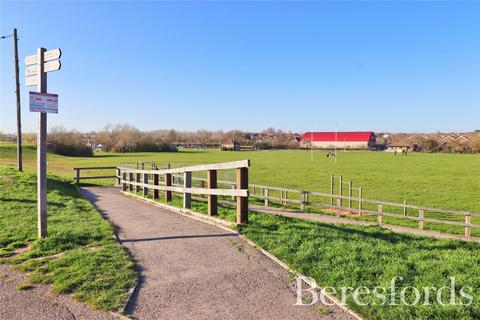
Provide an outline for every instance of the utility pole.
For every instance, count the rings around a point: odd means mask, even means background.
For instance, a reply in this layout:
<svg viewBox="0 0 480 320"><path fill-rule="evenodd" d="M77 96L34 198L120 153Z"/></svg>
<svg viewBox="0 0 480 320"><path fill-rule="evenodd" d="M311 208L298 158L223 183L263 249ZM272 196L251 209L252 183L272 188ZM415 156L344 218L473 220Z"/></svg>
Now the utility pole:
<svg viewBox="0 0 480 320"><path fill-rule="evenodd" d="M17 28L13 28L14 50L15 75L16 81L16 91L15 89L16 97L16 102L17 124L17 167L18 171L23 171L22 154L22 144L21 121L21 109L20 94L19 71L18 47Z"/></svg>
<svg viewBox="0 0 480 320"><path fill-rule="evenodd" d="M311 122L311 131L310 135L311 149L311 162L315 161L314 160L313 145L313 119Z"/></svg>
<svg viewBox="0 0 480 320"><path fill-rule="evenodd" d="M336 164L337 160L337 143L338 139L337 141L338 129L338 121L336 121L335 134L335 154L334 161Z"/></svg>

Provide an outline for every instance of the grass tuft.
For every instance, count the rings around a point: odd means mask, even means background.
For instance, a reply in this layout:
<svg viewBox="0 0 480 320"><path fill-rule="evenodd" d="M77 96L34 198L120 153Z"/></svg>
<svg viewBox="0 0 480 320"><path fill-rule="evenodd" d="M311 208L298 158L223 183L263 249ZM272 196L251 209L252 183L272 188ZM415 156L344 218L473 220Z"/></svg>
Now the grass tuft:
<svg viewBox="0 0 480 320"><path fill-rule="evenodd" d="M22 291L29 290L33 289L33 286L31 284L25 283L20 283L22 284L17 284L16 287L17 290Z"/></svg>

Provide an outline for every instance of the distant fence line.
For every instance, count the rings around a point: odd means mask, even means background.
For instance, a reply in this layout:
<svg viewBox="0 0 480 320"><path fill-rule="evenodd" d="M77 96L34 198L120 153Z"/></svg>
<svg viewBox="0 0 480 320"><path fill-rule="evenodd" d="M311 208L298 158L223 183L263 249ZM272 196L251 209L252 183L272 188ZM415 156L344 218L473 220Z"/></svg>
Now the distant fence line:
<svg viewBox="0 0 480 320"><path fill-rule="evenodd" d="M344 212L355 213L365 216L376 216L378 224L383 224L384 217L390 217L400 219L417 221L419 230L424 230L426 223L431 223L463 227L465 237L470 237L472 228L480 228L480 224L473 224L471 217L480 217L480 213L441 209L407 204L407 202L399 203L369 199L363 198L362 187L353 188L351 181L347 182L348 186L348 195L343 195L343 178L339 175L339 194L334 194L334 175L331 175L330 186L330 193L294 189L254 184L247 184L242 187L246 193L239 194L235 189L239 188L239 176L237 170L237 181L217 180L215 175L215 189L220 184L228 187L217 191L210 191L211 175L206 178L194 177L185 173L186 168L193 168L190 172L199 171L239 169L236 165L211 167L213 165L205 165L175 168L171 164L161 165L151 162L140 164L123 164L118 167L101 167L73 168L77 171L75 178L78 183L84 179L117 178L117 183L122 185L125 190L127 185L132 192L134 185L137 191L151 189L156 191L163 190L171 198L171 191L186 194L193 194L207 195L211 201L210 195L215 195L215 207L217 195L235 198L244 197L248 200L248 196L263 201L263 206L268 207L274 203L278 205L287 205L291 204L298 205L300 210L304 211L306 206L329 208L337 211L335 215L339 216ZM106 169L117 169L117 175L82 177L80 172L84 170L103 170ZM425 216L426 213L450 214L464 217L463 221L455 221L430 218ZM148 183L149 177L162 176L166 177L161 181L156 181L153 185ZM192 187L192 181L196 181L199 188ZM237 213L237 223L243 223L241 218ZM389 212L386 207L396 208ZM357 196L353 195L353 190L357 190ZM248 167L244 161L241 166ZM231 163L238 165L240 161ZM166 178L169 174L171 181ZM412 211L417 213L411 216ZM205 188L206 183L209 187Z"/></svg>

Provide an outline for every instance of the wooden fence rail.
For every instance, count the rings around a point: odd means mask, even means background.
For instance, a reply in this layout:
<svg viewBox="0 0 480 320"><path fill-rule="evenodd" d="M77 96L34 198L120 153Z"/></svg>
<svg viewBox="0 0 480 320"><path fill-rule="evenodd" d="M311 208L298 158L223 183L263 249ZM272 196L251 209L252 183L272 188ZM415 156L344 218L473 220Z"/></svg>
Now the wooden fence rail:
<svg viewBox="0 0 480 320"><path fill-rule="evenodd" d="M117 167L109 166L111 167L84 167L74 168L75 173L74 180L75 178L77 184L79 184L80 180L91 179L107 179L117 178L117 175L112 175L92 176L81 176L81 172L83 171L100 170L106 170L117 169Z"/></svg>
<svg viewBox="0 0 480 320"><path fill-rule="evenodd" d="M369 216L376 216L378 224L384 224L383 217L389 217L406 220L417 221L419 229L423 230L426 223L431 223L463 227L465 236L470 238L472 228L480 228L480 224L472 224L472 217L480 217L480 213L477 213L420 206L409 204L405 201L401 203L375 200L363 198L362 187L358 187L358 196L353 195L351 191L346 195L342 195L341 191L337 194L285 188L272 186L253 184L248 184L248 174L249 160L234 162L170 168L170 163L166 168L155 165L161 169L153 170L138 169L136 164L123 164L118 167L96 167L74 168L76 182L86 179L117 178L117 184L121 184L124 191L142 191L145 197L152 191L153 199L158 198L160 191L164 192L166 202L171 202L173 192L182 194L184 208L191 208L191 193L208 197L208 214L214 217L217 213L217 196L228 196L237 201L237 223L241 224L248 221L248 197L262 200L266 208L273 202L280 205L299 205L300 210L304 211L306 206L312 206L328 208ZM117 169L117 174L113 176L81 176L81 171L92 170L105 170L107 169ZM425 213L435 213L448 214L464 217L463 221L442 220L426 217ZM217 170L236 170L237 181L217 180ZM193 177L191 173L201 171L207 171L207 178ZM399 213L389 212L388 207L398 208ZM199 182L199 187L193 186L192 181ZM348 190L352 190L350 181ZM224 188L218 188L223 184ZM332 184L334 179L332 174ZM356 202L357 207L353 207Z"/></svg>
<svg viewBox="0 0 480 320"><path fill-rule="evenodd" d="M152 189L154 199L158 198L160 190L165 193L165 202L171 202L173 192L182 193L183 203L183 207L187 209L191 209L191 195L194 194L208 196L208 215L213 216L217 215L218 196L231 196L236 198L237 206L237 224L243 224L248 222L248 199L249 195L248 184L248 174L249 160L242 160L233 162L188 166L177 168L158 169L154 170L137 169L131 165L122 165L117 168L117 176L124 192L132 192L135 186L136 193L143 191L143 196L147 197ZM232 170L236 170L236 177L235 188L218 188L217 171L224 170ZM192 183L192 172L206 171L208 175L207 179L203 180L207 182L207 186L195 187ZM177 180L176 184L173 180Z"/></svg>
<svg viewBox="0 0 480 320"><path fill-rule="evenodd" d="M286 205L290 204L299 205L301 211L305 210L305 206L313 206L336 209L342 211L364 215L377 216L377 223L384 224L383 217L389 217L407 220L418 221L418 228L422 230L425 228L425 222L463 227L465 236L470 238L472 228L480 228L480 224L472 224L471 220L471 216L480 217L480 213L476 213L419 206L409 204L405 201L400 203L367 199L362 197L362 190L360 186L358 197L351 195L345 195L293 189L263 185L253 184L249 184L249 189L254 190L248 195L252 198L263 200L264 206L268 207L272 201L280 205ZM435 219L425 217L425 212L450 214L464 217L464 222L456 221ZM385 206L399 208L401 214L386 211ZM313 195L328 200L324 202L318 201L308 201ZM218 180L218 184L231 185L235 183L231 181ZM406 215L408 209L411 213L418 212L416 216ZM201 178L193 178L194 181L204 181L207 179ZM374 206L376 210L365 208L369 204ZM279 197L272 196L272 191L277 191ZM353 207L354 202L358 202L358 208ZM291 196L296 194L299 196Z"/></svg>

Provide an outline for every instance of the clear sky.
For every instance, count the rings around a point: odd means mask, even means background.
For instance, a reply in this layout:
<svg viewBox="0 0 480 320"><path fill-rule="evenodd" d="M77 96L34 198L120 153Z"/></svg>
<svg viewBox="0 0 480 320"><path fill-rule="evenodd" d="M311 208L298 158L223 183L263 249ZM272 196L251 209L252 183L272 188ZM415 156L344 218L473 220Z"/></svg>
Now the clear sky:
<svg viewBox="0 0 480 320"><path fill-rule="evenodd" d="M21 68L23 131L36 131L36 115L28 111L28 92L37 88L24 86L24 57L34 53L38 47L63 49L62 70L49 74L48 92L59 94L59 114L48 116L49 126L60 125L81 130L99 130L108 123L129 123L143 130L170 128L181 130L223 130L238 129L255 131L270 127L298 131L317 130L334 130L337 120L339 130L410 131L464 131L480 129L480 2L158 2L66 2L0 2L0 33L9 35L13 27L18 27ZM1 92L1 131L15 132L15 106L12 38L0 40Z"/></svg>

